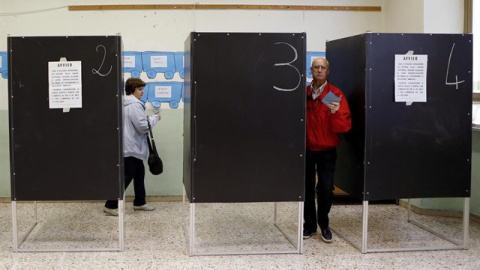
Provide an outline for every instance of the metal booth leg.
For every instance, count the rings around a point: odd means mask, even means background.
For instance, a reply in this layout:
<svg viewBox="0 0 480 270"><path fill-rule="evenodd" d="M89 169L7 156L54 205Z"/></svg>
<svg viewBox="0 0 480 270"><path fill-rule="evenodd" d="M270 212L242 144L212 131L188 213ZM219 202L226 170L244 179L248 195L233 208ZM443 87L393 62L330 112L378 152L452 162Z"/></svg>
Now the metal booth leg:
<svg viewBox="0 0 480 270"><path fill-rule="evenodd" d="M124 225L125 203L125 196L124 194L123 200L119 200L118 202L119 218L118 220L119 224L119 251L124 251L125 239L124 241L125 235Z"/></svg>
<svg viewBox="0 0 480 270"><path fill-rule="evenodd" d="M35 200L34 205L34 222L27 230L27 231L22 237L20 241L18 239L18 227L17 210L17 206L16 201L12 201L12 222L13 228L12 226L13 234L13 246L14 252L19 252L20 247L24 242L29 235L37 224L38 223L37 208L37 204Z"/></svg>
<svg viewBox="0 0 480 270"><path fill-rule="evenodd" d="M190 227L189 246L190 256L196 255L194 247L195 243L195 203L190 203Z"/></svg>
<svg viewBox="0 0 480 270"><path fill-rule="evenodd" d="M274 224L277 228L292 245L297 247L297 253L299 254L303 254L303 214L304 202L300 201L298 204L297 236L297 240L293 239L292 238L292 237L287 234L283 227L278 224L277 221L277 206L278 202L274 202Z"/></svg>
<svg viewBox="0 0 480 270"><path fill-rule="evenodd" d="M469 243L469 226L470 206L470 198L466 197L464 199L463 224L463 249L468 249Z"/></svg>
<svg viewBox="0 0 480 270"><path fill-rule="evenodd" d="M362 220L362 237L361 252L362 254L366 254L367 253L367 249L368 229L368 205L369 205L368 201L363 201L363 208L362 215L363 213Z"/></svg>

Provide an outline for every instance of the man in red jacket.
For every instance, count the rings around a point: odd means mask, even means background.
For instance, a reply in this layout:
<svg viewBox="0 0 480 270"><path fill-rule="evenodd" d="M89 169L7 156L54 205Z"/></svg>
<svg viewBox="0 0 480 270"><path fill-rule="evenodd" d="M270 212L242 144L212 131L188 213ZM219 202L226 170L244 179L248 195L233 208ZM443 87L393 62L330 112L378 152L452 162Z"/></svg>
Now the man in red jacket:
<svg viewBox="0 0 480 270"><path fill-rule="evenodd" d="M304 217L304 225L303 238L306 239L316 234L317 228L317 218L321 233L322 240L326 242L333 242L332 235L329 226L329 219L328 215L332 206L334 185L334 177L336 158L336 147L341 143L340 133L345 133L351 129L351 116L347 101L342 91L326 80L329 73L329 62L323 58L317 58L313 60L310 70L313 76L311 84L307 87L306 156L305 194ZM315 190L317 193L317 212L315 208ZM315 187L316 177L316 173L318 176L318 182Z"/></svg>

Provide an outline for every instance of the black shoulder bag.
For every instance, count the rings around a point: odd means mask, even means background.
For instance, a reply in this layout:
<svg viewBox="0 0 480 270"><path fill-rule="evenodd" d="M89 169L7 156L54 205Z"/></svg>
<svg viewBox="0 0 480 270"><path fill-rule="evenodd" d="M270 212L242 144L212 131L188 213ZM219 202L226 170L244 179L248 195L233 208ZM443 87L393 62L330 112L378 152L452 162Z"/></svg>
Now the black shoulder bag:
<svg viewBox="0 0 480 270"><path fill-rule="evenodd" d="M148 147L149 145L149 151L148 164L150 172L154 175L158 175L162 173L163 171L163 163L157 152L150 123L148 119L147 120L149 131L149 133L147 137Z"/></svg>

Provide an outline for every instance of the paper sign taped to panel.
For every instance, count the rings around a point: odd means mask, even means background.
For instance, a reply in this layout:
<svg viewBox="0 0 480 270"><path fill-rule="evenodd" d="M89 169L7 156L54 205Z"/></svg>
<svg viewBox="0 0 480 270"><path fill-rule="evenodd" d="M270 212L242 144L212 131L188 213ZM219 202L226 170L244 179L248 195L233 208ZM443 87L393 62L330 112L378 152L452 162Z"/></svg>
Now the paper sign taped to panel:
<svg viewBox="0 0 480 270"><path fill-rule="evenodd" d="M426 102L427 92L427 71L428 55L410 55L395 55L395 72L394 76L395 80L395 102L407 102L407 104L411 104L413 102Z"/></svg>
<svg viewBox="0 0 480 270"><path fill-rule="evenodd" d="M81 61L61 61L59 62L48 62L49 88L49 109L64 108L82 108L82 90Z"/></svg>

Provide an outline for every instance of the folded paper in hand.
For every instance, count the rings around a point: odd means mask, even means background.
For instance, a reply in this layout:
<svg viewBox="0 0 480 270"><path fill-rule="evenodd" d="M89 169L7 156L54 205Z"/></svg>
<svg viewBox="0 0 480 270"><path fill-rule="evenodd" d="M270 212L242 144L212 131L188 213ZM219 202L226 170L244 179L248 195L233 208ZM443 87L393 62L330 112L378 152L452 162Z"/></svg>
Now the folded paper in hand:
<svg viewBox="0 0 480 270"><path fill-rule="evenodd" d="M341 100L341 98L337 96L330 91L331 92L328 92L326 96L321 100L322 102L323 103L328 106L332 102L340 102Z"/></svg>

